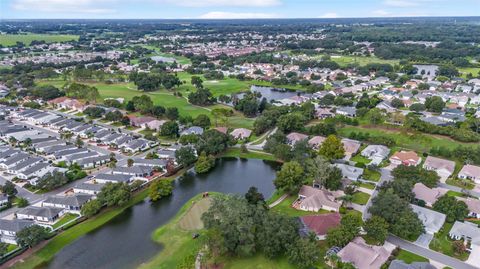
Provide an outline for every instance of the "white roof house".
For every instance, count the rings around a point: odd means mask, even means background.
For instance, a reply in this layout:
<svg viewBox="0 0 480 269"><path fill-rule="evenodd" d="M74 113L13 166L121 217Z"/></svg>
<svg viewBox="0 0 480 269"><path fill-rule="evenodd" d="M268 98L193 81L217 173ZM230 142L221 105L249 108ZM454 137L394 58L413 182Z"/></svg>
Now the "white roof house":
<svg viewBox="0 0 480 269"><path fill-rule="evenodd" d="M458 177L462 179L469 179L474 181L475 183L480 184L480 167L468 164L464 166L463 167L459 173L458 172Z"/></svg>
<svg viewBox="0 0 480 269"><path fill-rule="evenodd" d="M361 155L373 161L370 163L376 165L380 164L383 160L387 158L391 150L387 147L382 145L368 145L361 153Z"/></svg>
<svg viewBox="0 0 480 269"><path fill-rule="evenodd" d="M418 216L420 220L421 220L425 227L425 230L427 234L434 234L440 230L445 222L446 218L446 215L426 208L415 205L412 204L411 206L413 210Z"/></svg>

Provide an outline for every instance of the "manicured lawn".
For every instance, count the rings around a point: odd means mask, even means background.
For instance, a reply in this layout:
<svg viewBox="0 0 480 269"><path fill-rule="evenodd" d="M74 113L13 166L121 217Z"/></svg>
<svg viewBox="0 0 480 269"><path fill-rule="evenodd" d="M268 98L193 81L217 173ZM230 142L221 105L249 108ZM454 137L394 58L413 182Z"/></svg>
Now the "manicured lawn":
<svg viewBox="0 0 480 269"><path fill-rule="evenodd" d="M273 155L266 153L255 151L253 151L249 150L248 153L242 153L240 148L230 148L221 156L224 157L236 157L248 159L259 159L263 160L276 161L277 159Z"/></svg>
<svg viewBox="0 0 480 269"><path fill-rule="evenodd" d="M290 196L292 197L287 197L286 199L276 206L271 209L271 210L280 214L286 215L292 217L299 217L301 216L312 215L330 213L329 211L325 210L321 210L318 212L312 212L299 210L295 209L291 206L293 202L297 199L297 196Z"/></svg>
<svg viewBox="0 0 480 269"><path fill-rule="evenodd" d="M467 74L471 73L475 78L479 73L480 75L480 67L468 67L466 68L459 68L459 72L461 73L461 77L466 78Z"/></svg>
<svg viewBox="0 0 480 269"><path fill-rule="evenodd" d="M353 201L351 202L362 205L368 204L367 203L370 197L370 195L366 193L358 191L359 192L354 193L353 196Z"/></svg>
<svg viewBox="0 0 480 269"><path fill-rule="evenodd" d="M396 146L413 150L419 152L428 152L431 148L438 147L444 147L449 149L453 149L459 146L477 146L477 143L462 143L451 139L446 137L435 136L427 134L411 134L403 132L400 130L388 130L376 127L367 127L369 128L358 126L348 126L338 130L340 136L348 137L350 133L354 132L359 133L368 133L372 136L381 136L388 137L396 141Z"/></svg>
<svg viewBox="0 0 480 269"><path fill-rule="evenodd" d="M381 176L380 172L366 168L365 167L363 177L366 181L367 180L378 182L380 180Z"/></svg>
<svg viewBox="0 0 480 269"><path fill-rule="evenodd" d="M79 217L79 216L75 214L67 213L58 221L51 227L54 229L55 229L65 224L66 223L71 221Z"/></svg>
<svg viewBox="0 0 480 269"><path fill-rule="evenodd" d="M45 263L52 259L59 251L82 236L100 227L121 213L126 209L144 200L148 194L148 190L145 190L135 195L125 206L114 208L110 208L96 216L70 228L56 236L42 248L30 256L22 263L18 263L12 268L35 268L41 264Z"/></svg>
<svg viewBox="0 0 480 269"><path fill-rule="evenodd" d="M371 160L365 157L360 154L358 154L354 156L349 160L356 162L357 163L362 163L366 165L370 163L371 161Z"/></svg>
<svg viewBox="0 0 480 269"><path fill-rule="evenodd" d="M341 66L345 67L351 64L357 64L361 66L368 65L366 64L374 63L389 64L394 65L399 63L399 60L386 60L373 56L368 57L366 56L359 56L337 55L332 55L331 58L332 61L336 62ZM319 60L323 55L318 55Z"/></svg>
<svg viewBox="0 0 480 269"><path fill-rule="evenodd" d="M403 250L400 250L398 255L396 258L399 260L401 260L408 264L410 264L414 262L428 262L428 259L425 258L416 254L412 253L402 249Z"/></svg>
<svg viewBox="0 0 480 269"><path fill-rule="evenodd" d="M248 268L255 269L295 269L295 266L291 265L285 257L280 258L276 259L269 259L265 257L265 256L261 254L254 255L256 256L245 258L231 258L225 259L224 264L224 269L244 269Z"/></svg>
<svg viewBox="0 0 480 269"><path fill-rule="evenodd" d="M284 193L283 191L275 190L275 191L272 195L272 196L267 199L266 199L266 203L269 204L273 203L274 202L281 197ZM268 197L264 197L266 198Z"/></svg>
<svg viewBox="0 0 480 269"><path fill-rule="evenodd" d="M188 257L196 255L203 244L201 238L196 240L192 239L192 231L184 230L180 229L180 222L189 211L189 210L194 203L202 199L202 195L200 194L193 198L184 205L170 222L156 229L152 235L154 241L166 246L163 250L147 263L141 265L140 268L152 268L159 269L163 268L167 269L171 268L175 268ZM219 195L213 193L209 193L212 195Z"/></svg>
<svg viewBox="0 0 480 269"><path fill-rule="evenodd" d="M35 40L40 41L44 41L47 43L63 42L68 41L78 40L79 36L75 35L65 35L43 34L35 34L29 33L27 34L0 34L0 45L7 46L12 46L16 44L16 42L21 42L28 46L29 46L31 42Z"/></svg>
<svg viewBox="0 0 480 269"><path fill-rule="evenodd" d="M464 197L465 195L463 193L449 190L446 194L449 196L456 197Z"/></svg>
<svg viewBox="0 0 480 269"><path fill-rule="evenodd" d="M361 187L373 190L373 188L374 190L376 186L374 184L368 183L360 183L360 187Z"/></svg>
<svg viewBox="0 0 480 269"><path fill-rule="evenodd" d="M438 233L436 233L434 237L429 246L431 250L437 251L449 256L465 261L468 257L469 256L467 253L460 255L455 254L453 248L453 241L449 238L448 234L451 229L453 225L453 223L445 223Z"/></svg>

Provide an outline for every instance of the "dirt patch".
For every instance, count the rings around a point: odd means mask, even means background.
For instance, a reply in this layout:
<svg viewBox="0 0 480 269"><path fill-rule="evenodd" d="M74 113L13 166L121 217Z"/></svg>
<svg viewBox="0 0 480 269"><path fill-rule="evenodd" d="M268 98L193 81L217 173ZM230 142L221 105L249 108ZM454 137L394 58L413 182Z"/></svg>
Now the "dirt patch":
<svg viewBox="0 0 480 269"><path fill-rule="evenodd" d="M181 229L189 231L202 229L203 227L203 223L201 219L201 216L208 210L210 206L212 201L211 198L203 198L195 203L186 213L181 219L178 224Z"/></svg>

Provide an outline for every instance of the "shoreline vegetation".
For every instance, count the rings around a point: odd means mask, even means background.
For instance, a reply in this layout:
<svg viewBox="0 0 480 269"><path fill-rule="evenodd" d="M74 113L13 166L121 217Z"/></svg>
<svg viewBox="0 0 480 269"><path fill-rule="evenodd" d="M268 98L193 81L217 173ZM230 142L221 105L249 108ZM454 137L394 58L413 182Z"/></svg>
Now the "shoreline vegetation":
<svg viewBox="0 0 480 269"><path fill-rule="evenodd" d="M26 258L15 262L11 268L18 269L28 269L41 267L49 263L58 252L81 237L95 230L100 228L129 208L143 201L148 198L148 193L149 189L146 188L133 194L132 199L124 206L112 208L107 208L95 216L79 223L55 236L32 253ZM276 161L276 158L269 154L260 152L255 152L241 153L239 148L231 148L217 158L231 158L260 159L270 161ZM178 216L185 212L187 208L186 206L192 202L198 200L201 194L194 197L182 207L174 218L167 224L155 230L156 239L159 235L157 230L165 226L169 225L176 220L178 221ZM173 180L185 173L188 169L182 169L173 175L165 178L161 178L158 180ZM191 230L181 235L191 238ZM166 249L159 253L167 252ZM157 267L145 267L148 268L159 268ZM171 268L169 267L159 267L162 268ZM143 264L142 268L147 265Z"/></svg>

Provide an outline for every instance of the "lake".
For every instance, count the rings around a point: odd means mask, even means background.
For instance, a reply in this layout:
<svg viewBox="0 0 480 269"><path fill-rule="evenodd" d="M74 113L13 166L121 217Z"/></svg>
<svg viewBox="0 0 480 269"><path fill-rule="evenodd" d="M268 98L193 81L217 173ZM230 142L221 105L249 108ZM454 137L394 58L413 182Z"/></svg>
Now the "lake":
<svg viewBox="0 0 480 269"><path fill-rule="evenodd" d="M152 241L151 234L155 229L169 221L187 201L197 194L208 191L215 192L243 194L252 186L256 186L267 198L271 196L275 189L273 181L280 164L259 160L251 160L232 158L218 159L215 169L204 175L197 175L193 172L189 172L175 180L174 194L170 197L155 203L145 201L130 208L102 227L82 237L59 252L45 268L60 269L93 268L97 269L104 268L134 268L147 261L162 250L162 246Z"/></svg>

